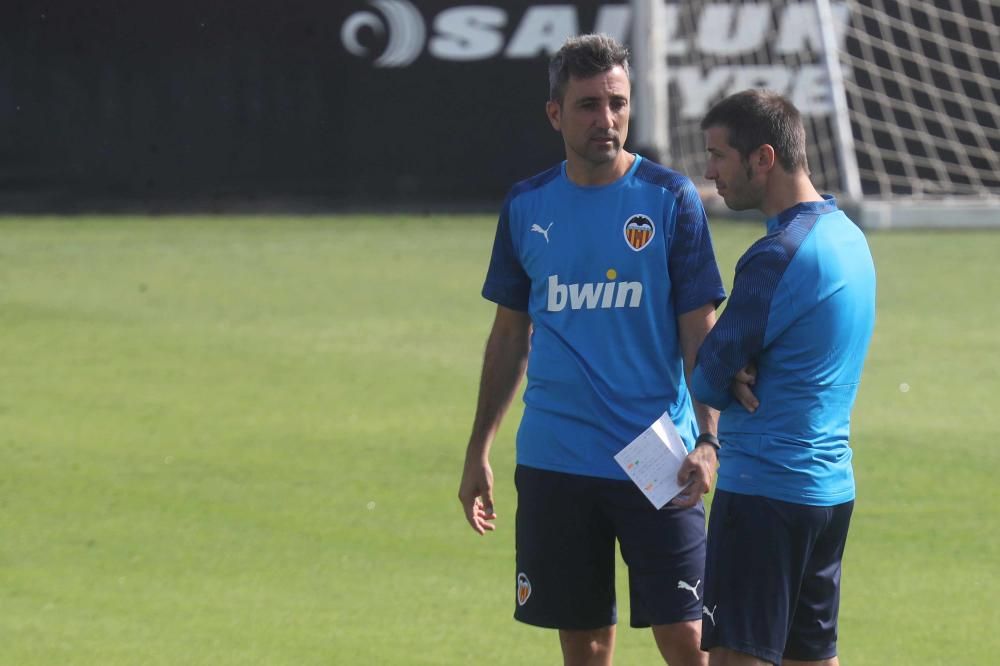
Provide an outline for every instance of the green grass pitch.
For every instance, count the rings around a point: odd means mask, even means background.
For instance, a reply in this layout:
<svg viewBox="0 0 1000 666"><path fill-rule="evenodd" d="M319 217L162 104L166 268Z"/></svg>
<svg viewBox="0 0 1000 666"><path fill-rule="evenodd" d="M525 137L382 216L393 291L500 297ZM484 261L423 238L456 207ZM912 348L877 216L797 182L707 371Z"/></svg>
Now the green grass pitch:
<svg viewBox="0 0 1000 666"><path fill-rule="evenodd" d="M0 663L14 666L129 665L434 665L558 663L556 635L513 622L513 439L521 405L516 403L494 448L499 530L481 539L466 526L455 495L474 407L482 350L494 309L478 296L493 237L494 217L114 218L0 218ZM1000 503L998 499L1000 400L997 281L1000 232L895 232L870 235L879 275L878 323L855 413L853 437L859 496L846 558L840 654L847 665L993 664L1000 649ZM718 223L712 231L725 278L762 225ZM658 663L649 632L627 629L628 608L622 607L617 664Z"/></svg>

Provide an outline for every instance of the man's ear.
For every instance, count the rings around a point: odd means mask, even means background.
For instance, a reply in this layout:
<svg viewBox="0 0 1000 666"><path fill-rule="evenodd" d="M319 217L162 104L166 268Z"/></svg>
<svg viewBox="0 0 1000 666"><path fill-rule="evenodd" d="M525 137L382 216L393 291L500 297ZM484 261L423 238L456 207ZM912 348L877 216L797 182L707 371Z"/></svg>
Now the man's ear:
<svg viewBox="0 0 1000 666"><path fill-rule="evenodd" d="M561 107L559 103L551 100L546 102L546 114L552 127L557 131L561 131Z"/></svg>
<svg viewBox="0 0 1000 666"><path fill-rule="evenodd" d="M774 148L769 144L764 144L756 149L756 155L752 156L752 163L757 171L768 173L775 165L776 161L776 154Z"/></svg>

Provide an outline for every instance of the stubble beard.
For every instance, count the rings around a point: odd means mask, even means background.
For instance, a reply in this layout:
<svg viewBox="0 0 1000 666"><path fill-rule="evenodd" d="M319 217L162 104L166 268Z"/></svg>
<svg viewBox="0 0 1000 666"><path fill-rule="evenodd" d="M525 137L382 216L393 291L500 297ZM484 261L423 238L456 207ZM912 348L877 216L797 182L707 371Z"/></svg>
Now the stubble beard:
<svg viewBox="0 0 1000 666"><path fill-rule="evenodd" d="M732 200L728 199L724 194L723 198L728 208L735 211L742 211L746 210L759 209L763 194L752 185L753 171L748 162L744 160L743 164L745 180L739 190L730 190L733 196Z"/></svg>
<svg viewBox="0 0 1000 666"><path fill-rule="evenodd" d="M588 148L582 156L586 161L595 166L601 166L615 161L620 153L621 149L620 143L617 138L611 138L611 145L607 148L598 148L592 145L588 142Z"/></svg>
<svg viewBox="0 0 1000 666"><path fill-rule="evenodd" d="M738 199L730 199L725 196L723 196L726 205L730 210L739 211L749 210L755 208L753 204L742 198Z"/></svg>
<svg viewBox="0 0 1000 666"><path fill-rule="evenodd" d="M758 209L760 205L761 198L756 191L747 184L744 184L740 191L730 190L722 196L728 208L735 211L740 211Z"/></svg>

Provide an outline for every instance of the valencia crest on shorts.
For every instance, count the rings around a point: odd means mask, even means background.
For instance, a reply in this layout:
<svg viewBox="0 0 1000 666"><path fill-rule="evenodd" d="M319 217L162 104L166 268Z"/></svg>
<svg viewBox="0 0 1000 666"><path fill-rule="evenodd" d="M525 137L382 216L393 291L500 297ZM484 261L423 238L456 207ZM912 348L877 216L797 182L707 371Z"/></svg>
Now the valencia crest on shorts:
<svg viewBox="0 0 1000 666"><path fill-rule="evenodd" d="M519 606L523 606L527 601L531 594L531 583L524 572L517 574L517 602Z"/></svg>
<svg viewBox="0 0 1000 666"><path fill-rule="evenodd" d="M624 234L626 241L631 249L635 251L640 251L648 245L655 235L655 228L652 221L648 216L640 214L635 214L628 218L624 225Z"/></svg>

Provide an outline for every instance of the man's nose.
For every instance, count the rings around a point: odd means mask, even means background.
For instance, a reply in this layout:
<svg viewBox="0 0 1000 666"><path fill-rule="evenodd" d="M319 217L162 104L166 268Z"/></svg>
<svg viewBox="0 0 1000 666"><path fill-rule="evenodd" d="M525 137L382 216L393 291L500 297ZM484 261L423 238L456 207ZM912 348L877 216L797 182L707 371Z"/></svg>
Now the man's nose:
<svg viewBox="0 0 1000 666"><path fill-rule="evenodd" d="M603 128L610 128L614 126L615 119L615 115L609 104L601 107L601 109L598 115L597 124Z"/></svg>

